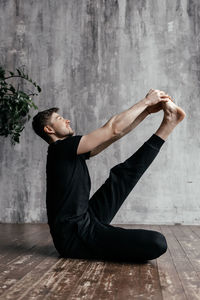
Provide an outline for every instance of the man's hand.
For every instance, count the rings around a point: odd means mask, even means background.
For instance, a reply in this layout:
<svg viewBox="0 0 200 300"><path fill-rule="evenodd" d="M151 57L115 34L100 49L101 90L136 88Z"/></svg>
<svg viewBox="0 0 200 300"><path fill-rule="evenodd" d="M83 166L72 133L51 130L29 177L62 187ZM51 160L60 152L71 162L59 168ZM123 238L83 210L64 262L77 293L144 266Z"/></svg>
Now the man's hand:
<svg viewBox="0 0 200 300"><path fill-rule="evenodd" d="M165 92L158 90L150 89L150 90L145 97L146 103L149 107L150 106L154 105L160 102L165 102L169 101L168 97L169 97Z"/></svg>
<svg viewBox="0 0 200 300"><path fill-rule="evenodd" d="M167 94L166 95L163 91L157 90L155 90L151 89L145 97L148 101L148 107L146 109L149 114L158 112L158 111L162 110L162 102L168 102L169 100L173 101L171 97Z"/></svg>

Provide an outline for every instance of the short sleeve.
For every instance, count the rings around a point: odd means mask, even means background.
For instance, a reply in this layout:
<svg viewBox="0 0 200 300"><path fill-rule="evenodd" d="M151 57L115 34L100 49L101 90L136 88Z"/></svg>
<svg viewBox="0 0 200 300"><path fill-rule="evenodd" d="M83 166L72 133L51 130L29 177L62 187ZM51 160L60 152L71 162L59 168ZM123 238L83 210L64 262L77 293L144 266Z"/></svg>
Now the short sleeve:
<svg viewBox="0 0 200 300"><path fill-rule="evenodd" d="M67 139L61 140L57 140L55 143L51 144L55 151L58 156L63 157L64 157L72 159L76 157L77 155L77 150L80 140L82 136L83 135L75 135L77 136L72 136L65 138Z"/></svg>
<svg viewBox="0 0 200 300"><path fill-rule="evenodd" d="M90 155L91 151L90 151L88 152L87 152L83 154L85 159L88 160L86 159L90 159Z"/></svg>

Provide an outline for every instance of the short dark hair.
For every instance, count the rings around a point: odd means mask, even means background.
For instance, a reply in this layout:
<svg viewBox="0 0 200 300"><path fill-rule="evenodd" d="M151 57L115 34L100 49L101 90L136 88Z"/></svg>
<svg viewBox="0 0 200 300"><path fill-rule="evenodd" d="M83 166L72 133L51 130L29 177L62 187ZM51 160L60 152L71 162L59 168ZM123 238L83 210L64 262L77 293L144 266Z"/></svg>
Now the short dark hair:
<svg viewBox="0 0 200 300"><path fill-rule="evenodd" d="M36 113L38 114L33 117L32 126L32 127L36 134L38 135L48 143L52 142L48 134L44 131L44 127L51 124L50 121L51 115L52 117L53 112L57 112L59 109L58 107L54 107L49 109Z"/></svg>

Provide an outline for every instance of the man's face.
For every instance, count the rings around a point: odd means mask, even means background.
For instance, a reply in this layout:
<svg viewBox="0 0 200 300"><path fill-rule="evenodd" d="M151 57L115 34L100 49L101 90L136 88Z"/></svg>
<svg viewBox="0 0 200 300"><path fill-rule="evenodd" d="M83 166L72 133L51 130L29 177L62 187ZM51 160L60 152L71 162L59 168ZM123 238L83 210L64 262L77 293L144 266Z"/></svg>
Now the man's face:
<svg viewBox="0 0 200 300"><path fill-rule="evenodd" d="M68 136L72 136L74 133L74 132L70 126L70 120L66 119L65 120L62 116L55 112L54 111L51 117L51 125L49 125L53 130L54 131L53 134L58 138L64 138Z"/></svg>

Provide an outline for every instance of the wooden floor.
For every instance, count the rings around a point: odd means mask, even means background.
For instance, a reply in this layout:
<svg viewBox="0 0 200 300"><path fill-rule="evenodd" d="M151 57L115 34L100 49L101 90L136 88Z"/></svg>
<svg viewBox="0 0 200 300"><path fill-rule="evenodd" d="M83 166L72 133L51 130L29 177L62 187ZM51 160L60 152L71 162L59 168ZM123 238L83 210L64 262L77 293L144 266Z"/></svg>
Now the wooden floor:
<svg viewBox="0 0 200 300"><path fill-rule="evenodd" d="M156 260L152 260L145 264L133 264L102 261L89 261L85 260L60 258L59 255L53 245L47 224L0 224L0 299L13 299L17 300L22 299L27 300L32 299L93 299L97 300L106 299L120 300L137 299L163 299L188 300L200 299L200 226L184 226L178 225L174 226L126 225L113 225L125 228L140 228L157 230L164 234L168 243L168 249L166 253Z"/></svg>

